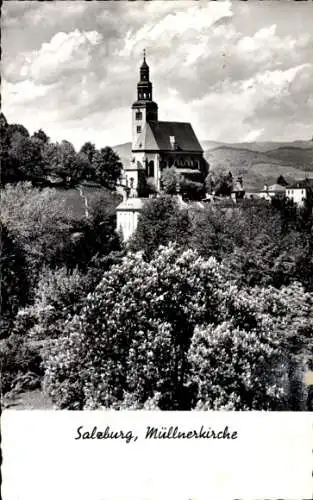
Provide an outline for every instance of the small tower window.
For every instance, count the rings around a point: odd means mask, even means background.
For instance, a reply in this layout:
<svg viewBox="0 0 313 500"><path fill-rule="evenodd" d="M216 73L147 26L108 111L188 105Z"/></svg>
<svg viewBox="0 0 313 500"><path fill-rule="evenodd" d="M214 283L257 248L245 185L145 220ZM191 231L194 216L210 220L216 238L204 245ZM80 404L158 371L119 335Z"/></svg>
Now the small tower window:
<svg viewBox="0 0 313 500"><path fill-rule="evenodd" d="M137 133L141 133L141 126L137 126Z"/></svg>
<svg viewBox="0 0 313 500"><path fill-rule="evenodd" d="M142 118L142 112L141 111L137 111L135 116L136 118L136 120L141 120Z"/></svg>

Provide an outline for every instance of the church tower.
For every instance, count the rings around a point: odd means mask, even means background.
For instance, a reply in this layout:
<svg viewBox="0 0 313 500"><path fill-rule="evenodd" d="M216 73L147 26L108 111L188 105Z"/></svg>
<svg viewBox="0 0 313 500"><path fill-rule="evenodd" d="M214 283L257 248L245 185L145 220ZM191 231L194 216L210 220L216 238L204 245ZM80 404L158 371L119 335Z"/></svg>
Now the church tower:
<svg viewBox="0 0 313 500"><path fill-rule="evenodd" d="M152 84L149 79L149 67L146 61L145 49L143 55L143 62L140 68L140 79L137 85L137 99L132 106L132 148L133 150L140 134L142 132L147 121L158 121L158 106L152 99Z"/></svg>

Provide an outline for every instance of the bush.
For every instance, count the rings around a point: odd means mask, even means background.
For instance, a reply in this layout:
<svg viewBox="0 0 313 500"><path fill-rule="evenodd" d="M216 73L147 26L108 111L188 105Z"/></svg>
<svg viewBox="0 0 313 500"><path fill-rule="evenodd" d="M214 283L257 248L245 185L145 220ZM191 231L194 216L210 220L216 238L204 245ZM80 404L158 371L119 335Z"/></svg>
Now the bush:
<svg viewBox="0 0 313 500"><path fill-rule="evenodd" d="M188 245L188 237L191 226L187 210L179 205L177 199L171 196L164 195L154 199L147 201L140 215L136 232L129 244L131 250L144 252L145 257L150 258L160 245L166 245L173 241L183 247Z"/></svg>
<svg viewBox="0 0 313 500"><path fill-rule="evenodd" d="M303 372L309 343L306 336L312 337L312 329L310 325L311 303L300 287L287 287L280 291L271 288L239 289L230 282L223 267L215 259L203 260L196 251L187 250L182 252L179 247L171 245L159 249L147 263L140 253L127 255L120 265L116 265L106 272L95 291L88 296L82 310L64 329L65 335L46 361L45 390L59 408L139 408L156 407L163 410L188 410L192 408L271 409L294 409L303 399ZM294 307L295 297L298 305L295 313Z"/></svg>
<svg viewBox="0 0 313 500"><path fill-rule="evenodd" d="M23 338L18 335L14 334L2 342L0 353L1 387L1 393L5 394L17 388L18 384L21 388L21 382L28 381L28 386L23 383L23 389L31 388L32 389L39 387L43 372L41 365L42 361L41 357L37 350L31 348ZM29 375L28 379L25 379L25 375Z"/></svg>
<svg viewBox="0 0 313 500"><path fill-rule="evenodd" d="M0 206L3 223L7 226L10 235L23 251L30 271L29 276L35 281L39 270L44 265L58 265L62 260L63 253L73 244L70 237L75 224L71 213L66 209L65 202L57 194L56 190L47 188L42 190L32 187L30 183L19 183L15 185L6 185L2 192Z"/></svg>
<svg viewBox="0 0 313 500"><path fill-rule="evenodd" d="M85 407L91 404L96 406L119 407L124 404L124 399L131 396L141 407L158 392L162 395L159 405L163 409L188 408L188 390L184 388L186 372L186 355L195 325L217 315L220 269L214 260L204 261L191 251L182 252L173 245L166 248L161 248L150 263L145 262L141 254L129 254L120 265L114 266L107 272L93 294L89 295L81 314L68 325L65 331L66 336L46 364L45 387L52 399L61 407Z"/></svg>
<svg viewBox="0 0 313 500"><path fill-rule="evenodd" d="M19 307L23 306L27 302L28 296L28 280L26 270L25 258L20 248L10 237L6 228L0 221L0 278L1 290L0 294L1 299L0 338L7 337L10 333L13 321Z"/></svg>
<svg viewBox="0 0 313 500"><path fill-rule="evenodd" d="M37 285L34 291L34 297L33 304L19 311L16 318L14 329L22 336L28 336L34 340L50 339L57 338L63 335L64 329L64 324L76 314L81 308L86 296L93 286L93 280L86 275L75 269L71 272L64 267L54 270L45 267L41 272Z"/></svg>
<svg viewBox="0 0 313 500"><path fill-rule="evenodd" d="M234 327L231 322L225 322L220 325L197 328L193 337L189 355L189 361L191 365L191 381L197 386L196 408L203 410L277 410L286 408L286 400L288 396L288 373L285 367L285 360L280 347L281 337L271 329L248 331Z"/></svg>

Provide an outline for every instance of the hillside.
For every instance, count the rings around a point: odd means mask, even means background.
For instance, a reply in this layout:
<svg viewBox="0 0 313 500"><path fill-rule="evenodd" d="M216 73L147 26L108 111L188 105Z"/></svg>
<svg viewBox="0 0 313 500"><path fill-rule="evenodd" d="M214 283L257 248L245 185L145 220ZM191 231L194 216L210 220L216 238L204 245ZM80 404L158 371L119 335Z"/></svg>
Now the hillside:
<svg viewBox="0 0 313 500"><path fill-rule="evenodd" d="M297 179L302 178L310 172L313 172L313 147L309 149L304 149L296 147L281 147L264 153L242 148L237 148L226 146L222 146L205 152L205 156L213 171L225 169L232 172L233 176L243 176L245 187L248 190L260 189L266 184L271 184L275 183L278 176L283 175L287 182L292 182Z"/></svg>
<svg viewBox="0 0 313 500"><path fill-rule="evenodd" d="M312 147L304 149L299 147L291 146L280 147L276 149L268 151L267 155L272 158L286 164L291 164L297 168L304 169L308 171L313 171L313 142Z"/></svg>
<svg viewBox="0 0 313 500"><path fill-rule="evenodd" d="M113 147L112 149L118 154L124 166L130 159L131 155L131 142L128 142L126 143L114 146Z"/></svg>
<svg viewBox="0 0 313 500"><path fill-rule="evenodd" d="M313 149L313 141L308 141L300 140L289 142L266 141L254 142L246 142L230 143L205 140L203 140L205 141L200 141L202 146L205 151L225 146L234 149L246 149L257 152L266 153L267 151L274 150L280 148L288 148Z"/></svg>
<svg viewBox="0 0 313 500"><path fill-rule="evenodd" d="M244 179L245 189L250 190L260 189L266 184L271 184L275 183L278 176L282 174L288 182L292 182L303 177L313 171L313 141L275 142L268 142L238 143L230 144L213 141L202 141L202 146L205 152L205 157L209 163L212 170L219 170L224 169L232 172L233 176L241 175ZM127 143L118 145L113 148L120 157L124 165L131 157L131 143Z"/></svg>

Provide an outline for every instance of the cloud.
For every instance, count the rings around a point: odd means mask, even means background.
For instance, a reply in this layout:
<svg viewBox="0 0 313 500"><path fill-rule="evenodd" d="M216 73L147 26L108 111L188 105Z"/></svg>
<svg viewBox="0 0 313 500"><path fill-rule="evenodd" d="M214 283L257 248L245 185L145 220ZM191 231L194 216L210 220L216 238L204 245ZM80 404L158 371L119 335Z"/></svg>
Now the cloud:
<svg viewBox="0 0 313 500"><path fill-rule="evenodd" d="M245 135L241 140L243 142L253 142L258 140L262 135L264 131L263 127L262 129L256 129L252 130Z"/></svg>
<svg viewBox="0 0 313 500"><path fill-rule="evenodd" d="M245 6L231 1L215 2L172 1L156 2L12 2L4 5L3 28L3 109L9 120L23 123L31 129L40 126L53 136L74 138L76 144L90 133L90 139L111 141L119 143L130 139L130 107L136 96L136 86L142 49L146 47L154 89L154 98L158 102L160 119L191 121L198 135L203 139L240 140L244 137L274 138L280 135L306 134L309 126L309 115L312 111L312 85L313 35L310 29L309 8L305 6L300 15L294 9L270 7L263 3L260 9L254 1ZM296 125L293 132L291 122Z"/></svg>
<svg viewBox="0 0 313 500"><path fill-rule="evenodd" d="M102 35L95 31L82 31L76 30L69 33L60 32L56 33L48 43L43 43L41 47L38 51L26 52L14 61L10 62L4 69L4 75L6 79L14 81L24 80L28 79L38 83L52 83L63 77L76 71L84 71L89 65L92 60L93 52L93 48L102 42Z"/></svg>

